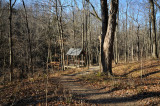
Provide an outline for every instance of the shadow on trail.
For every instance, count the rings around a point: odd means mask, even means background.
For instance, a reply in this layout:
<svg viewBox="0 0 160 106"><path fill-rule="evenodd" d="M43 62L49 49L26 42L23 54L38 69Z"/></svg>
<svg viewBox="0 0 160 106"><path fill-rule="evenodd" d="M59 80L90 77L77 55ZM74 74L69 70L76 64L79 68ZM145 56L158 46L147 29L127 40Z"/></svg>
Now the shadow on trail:
<svg viewBox="0 0 160 106"><path fill-rule="evenodd" d="M151 97L160 97L160 92L142 92L144 93L139 93L139 94L127 97L121 97L107 98L101 99L89 100L85 101L92 104L92 103L95 104L93 103L99 104L114 103L119 103L132 102L143 99Z"/></svg>
<svg viewBox="0 0 160 106"><path fill-rule="evenodd" d="M129 72L122 75L117 75L115 76L125 77L130 74L139 70L144 69L142 70L150 68L152 68L160 65L158 64L154 64L154 65L142 67L143 68L139 67L130 71ZM154 73L153 72L153 74L154 74Z"/></svg>
<svg viewBox="0 0 160 106"><path fill-rule="evenodd" d="M143 77L141 78L144 78L157 73L160 73L160 70L152 72L151 72L141 76Z"/></svg>
<svg viewBox="0 0 160 106"><path fill-rule="evenodd" d="M79 94L75 95L76 97L80 96L81 97L85 97L92 96L96 96L104 94L108 94L115 91L120 90L120 89L115 87L115 88L112 89L108 91L104 92L96 92L97 91L104 89L106 88L95 89L93 90L82 90L85 91L95 91L96 93L89 93Z"/></svg>

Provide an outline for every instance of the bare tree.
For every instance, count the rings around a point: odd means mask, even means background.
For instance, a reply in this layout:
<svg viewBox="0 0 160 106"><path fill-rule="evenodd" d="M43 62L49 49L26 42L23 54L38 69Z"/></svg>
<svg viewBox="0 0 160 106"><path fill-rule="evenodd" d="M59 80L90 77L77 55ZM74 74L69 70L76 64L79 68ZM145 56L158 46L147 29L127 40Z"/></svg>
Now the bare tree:
<svg viewBox="0 0 160 106"><path fill-rule="evenodd" d="M22 0L23 6L25 11L25 15L26 25L28 37L28 55L29 53L28 60L28 66L29 70L33 73L33 63L32 59L33 61L32 56L32 51L31 38L30 30L29 25L27 12L24 0Z"/></svg>

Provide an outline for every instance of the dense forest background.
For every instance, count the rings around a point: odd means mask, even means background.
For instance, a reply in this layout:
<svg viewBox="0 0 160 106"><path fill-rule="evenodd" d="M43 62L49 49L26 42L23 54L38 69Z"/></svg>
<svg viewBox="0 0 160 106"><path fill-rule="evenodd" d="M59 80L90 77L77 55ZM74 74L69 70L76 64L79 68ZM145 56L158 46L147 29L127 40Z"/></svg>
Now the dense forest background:
<svg viewBox="0 0 160 106"><path fill-rule="evenodd" d="M13 0L9 1L5 0L0 0L0 71L1 75L5 74L9 76L9 69L12 74L15 69L22 73L32 73L39 68L46 68L46 63L53 61L60 61L64 64L62 61L66 59L65 55L69 48L83 48L88 56L87 65L99 64L100 45L101 27L101 14L100 1L98 0L91 1L79 0L35 0L31 1L17 0ZM160 20L159 7L160 1L156 0L154 2L154 8L156 28L156 38L152 35L151 16L151 11L149 2L145 0L119 0L119 9L117 21L117 25L114 43L114 59L115 63L122 62L128 62L139 61L142 59L152 59L153 45L154 39L156 39L157 49L158 55L160 47L159 45L160 39Z"/></svg>

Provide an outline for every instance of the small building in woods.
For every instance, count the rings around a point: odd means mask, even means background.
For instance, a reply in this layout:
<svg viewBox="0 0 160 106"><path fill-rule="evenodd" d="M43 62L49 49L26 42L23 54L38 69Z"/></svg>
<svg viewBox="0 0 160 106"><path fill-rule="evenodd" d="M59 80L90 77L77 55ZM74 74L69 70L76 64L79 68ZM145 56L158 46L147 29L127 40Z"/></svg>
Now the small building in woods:
<svg viewBox="0 0 160 106"><path fill-rule="evenodd" d="M70 48L66 54L67 57L66 64L67 67L74 66L78 67L86 65L85 64L85 60L84 62L85 58L84 60L85 54L85 53L82 48Z"/></svg>

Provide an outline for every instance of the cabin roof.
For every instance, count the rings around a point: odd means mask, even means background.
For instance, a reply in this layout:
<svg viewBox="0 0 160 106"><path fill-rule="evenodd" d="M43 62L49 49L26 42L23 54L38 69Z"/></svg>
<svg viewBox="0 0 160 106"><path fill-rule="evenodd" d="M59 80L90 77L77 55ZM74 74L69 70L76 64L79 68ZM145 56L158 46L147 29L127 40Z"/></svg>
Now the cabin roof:
<svg viewBox="0 0 160 106"><path fill-rule="evenodd" d="M81 54L82 50L82 48L70 48L66 54L67 55L75 56L79 56Z"/></svg>

